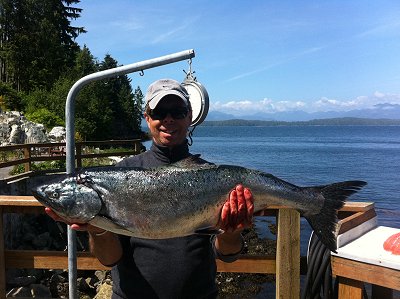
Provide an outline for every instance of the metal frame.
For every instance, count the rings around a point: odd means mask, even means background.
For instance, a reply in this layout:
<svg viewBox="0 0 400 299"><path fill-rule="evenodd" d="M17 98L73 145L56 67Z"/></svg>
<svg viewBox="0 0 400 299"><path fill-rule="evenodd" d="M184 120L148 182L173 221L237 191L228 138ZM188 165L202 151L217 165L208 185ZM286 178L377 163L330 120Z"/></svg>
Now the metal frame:
<svg viewBox="0 0 400 299"><path fill-rule="evenodd" d="M172 54L131 64L110 69L91 74L84 77L79 80L73 85L68 94L66 102L66 109L65 113L66 125L66 172L71 175L75 173L75 142L74 138L75 132L75 100L80 90L86 85L91 82L99 80L144 70L184 60L193 58L195 55L194 49L190 49ZM77 299L77 264L76 241L76 232L68 226L68 260L69 282L69 299Z"/></svg>

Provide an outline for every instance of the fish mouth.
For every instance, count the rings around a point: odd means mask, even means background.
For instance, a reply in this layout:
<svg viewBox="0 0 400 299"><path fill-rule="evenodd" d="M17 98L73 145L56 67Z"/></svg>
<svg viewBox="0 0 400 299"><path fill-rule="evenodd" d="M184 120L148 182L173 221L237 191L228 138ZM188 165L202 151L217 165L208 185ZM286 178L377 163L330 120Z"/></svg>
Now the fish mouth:
<svg viewBox="0 0 400 299"><path fill-rule="evenodd" d="M42 193L37 191L38 190L31 190L31 191L33 195L38 201L42 202L46 202L46 198Z"/></svg>

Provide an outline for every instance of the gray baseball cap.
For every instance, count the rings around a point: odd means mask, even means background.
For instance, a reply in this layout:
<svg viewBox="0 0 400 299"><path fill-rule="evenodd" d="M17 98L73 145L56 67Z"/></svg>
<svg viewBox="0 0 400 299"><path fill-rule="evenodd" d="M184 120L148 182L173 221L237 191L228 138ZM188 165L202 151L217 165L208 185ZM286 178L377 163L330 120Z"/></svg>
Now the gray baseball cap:
<svg viewBox="0 0 400 299"><path fill-rule="evenodd" d="M152 83L149 87L147 91L145 99L150 109L154 109L158 104L162 98L168 95L175 95L182 99L185 105L189 106L189 95L187 91L178 81L171 79L161 79Z"/></svg>

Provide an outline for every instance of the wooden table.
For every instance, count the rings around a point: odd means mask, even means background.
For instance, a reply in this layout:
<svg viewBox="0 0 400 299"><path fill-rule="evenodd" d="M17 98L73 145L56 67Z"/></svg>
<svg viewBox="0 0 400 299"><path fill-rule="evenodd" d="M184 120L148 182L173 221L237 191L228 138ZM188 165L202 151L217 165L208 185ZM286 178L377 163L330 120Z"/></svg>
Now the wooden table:
<svg viewBox="0 0 400 299"><path fill-rule="evenodd" d="M339 282L339 286L338 295L339 299L361 299L365 282L372 284L372 298L393 298L393 290L400 290L400 255L395 255L383 249L383 242L390 236L400 231L399 229L377 225L377 220L373 213L366 211L363 216L364 220L347 227L338 238L338 253L332 253L331 261L332 269L332 274L338 278Z"/></svg>

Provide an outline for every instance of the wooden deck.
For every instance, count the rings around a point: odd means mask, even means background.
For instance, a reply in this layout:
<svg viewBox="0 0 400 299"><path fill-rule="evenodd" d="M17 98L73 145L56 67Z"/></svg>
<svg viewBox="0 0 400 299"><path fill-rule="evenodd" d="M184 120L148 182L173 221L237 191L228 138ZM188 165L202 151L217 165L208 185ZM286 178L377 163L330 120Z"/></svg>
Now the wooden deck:
<svg viewBox="0 0 400 299"><path fill-rule="evenodd" d="M300 214L296 211L283 207L274 206L269 208L265 211L267 215L275 215L277 219L278 230L277 239L277 256L256 256L244 255L238 260L232 263L225 263L217 260L218 271L223 272L258 273L276 274L276 298L300 298L300 274L306 272L305 268L301 268L301 260L305 258L300 256ZM3 222L3 213L44 213L43 206L32 196L0 196L0 298L5 298L6 290L5 272L6 268L39 269L68 269L67 252L31 250L8 250L4 249ZM332 261L333 274L340 278L340 298L362 298L354 296L359 293L359 286L366 282L382 286L383 292L388 292L387 288L400 289L400 279L398 271L384 271L378 268L373 268L334 257ZM370 203L347 203L340 212L340 230L345 231L375 216L374 205ZM77 260L78 269L85 270L104 270L109 268L104 266L93 256L87 252L79 252Z"/></svg>

